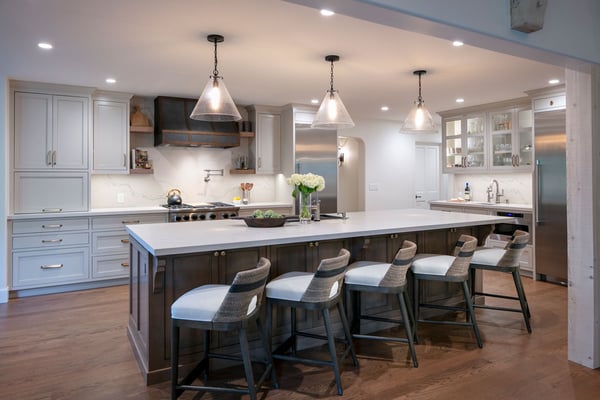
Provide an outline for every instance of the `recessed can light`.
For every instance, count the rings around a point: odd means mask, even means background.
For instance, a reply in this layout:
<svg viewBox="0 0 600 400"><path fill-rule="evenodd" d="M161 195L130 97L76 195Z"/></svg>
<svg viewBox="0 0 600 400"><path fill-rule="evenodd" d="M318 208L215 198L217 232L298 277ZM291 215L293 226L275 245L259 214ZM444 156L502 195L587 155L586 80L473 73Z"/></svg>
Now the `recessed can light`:
<svg viewBox="0 0 600 400"><path fill-rule="evenodd" d="M116 83L116 79L112 78L108 78L104 81L107 83L112 84Z"/></svg>
<svg viewBox="0 0 600 400"><path fill-rule="evenodd" d="M321 9L320 12L322 16L331 16L335 14L333 11L326 9Z"/></svg>
<svg viewBox="0 0 600 400"><path fill-rule="evenodd" d="M558 79L552 79L547 82L550 84L556 84L560 83L560 80Z"/></svg>
<svg viewBox="0 0 600 400"><path fill-rule="evenodd" d="M455 47L459 47L464 45L464 43L462 41L458 40L454 40L452 43L453 46Z"/></svg>
<svg viewBox="0 0 600 400"><path fill-rule="evenodd" d="M455 101L458 103L463 103L465 101L464 98L457 98Z"/></svg>
<svg viewBox="0 0 600 400"><path fill-rule="evenodd" d="M389 107L387 106L381 106L380 109L382 111L388 111L389 109Z"/></svg>
<svg viewBox="0 0 600 400"><path fill-rule="evenodd" d="M53 45L49 43L45 42L40 42L39 44L38 42L38 47L42 49L48 50L53 48Z"/></svg>
<svg viewBox="0 0 600 400"><path fill-rule="evenodd" d="M319 104L319 99L311 99L311 103L314 104Z"/></svg>

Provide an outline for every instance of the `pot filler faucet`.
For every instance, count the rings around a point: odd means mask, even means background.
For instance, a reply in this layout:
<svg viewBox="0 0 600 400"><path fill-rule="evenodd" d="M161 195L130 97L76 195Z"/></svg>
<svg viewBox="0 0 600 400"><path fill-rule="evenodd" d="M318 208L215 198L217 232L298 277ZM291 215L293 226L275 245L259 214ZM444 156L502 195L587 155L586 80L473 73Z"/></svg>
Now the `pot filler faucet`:
<svg viewBox="0 0 600 400"><path fill-rule="evenodd" d="M494 198L496 204L500 203L500 197L504 196L504 190L500 191L499 184L497 180L493 178L490 184L487 189L487 202L490 203L492 202L492 198ZM493 187L495 183L496 189L494 193L493 188Z"/></svg>
<svg viewBox="0 0 600 400"><path fill-rule="evenodd" d="M224 172L223 168L218 170L214 169L205 169L206 175L204 178L204 181L208 183L211 179L210 177L213 176L223 176Z"/></svg>

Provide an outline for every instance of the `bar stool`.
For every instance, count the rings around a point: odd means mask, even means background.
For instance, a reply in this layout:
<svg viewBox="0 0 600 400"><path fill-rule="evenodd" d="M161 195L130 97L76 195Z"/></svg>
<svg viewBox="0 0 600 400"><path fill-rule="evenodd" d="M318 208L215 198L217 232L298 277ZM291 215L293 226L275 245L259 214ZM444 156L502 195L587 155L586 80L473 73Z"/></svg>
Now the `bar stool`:
<svg viewBox="0 0 600 400"><path fill-rule="evenodd" d="M185 293L174 302L171 307L172 330L171 345L171 399L175 400L186 390L213 392L228 392L248 394L252 400L256 400L256 391L267 377L271 375L274 387L278 387L270 352L259 316L263 293L270 269L271 263L267 258L261 258L255 269L238 272L231 285L219 285L213 284L201 286ZM246 388L232 387L219 387L204 385L191 385L203 372L205 383L208 374L210 357L243 362L247 384ZM180 327L199 329L204 331L204 357L189 373L185 378L178 382L179 344ZM266 355L262 363L266 368L257 383L254 380L246 330L251 321L255 321ZM241 357L225 354L218 354L210 352L210 331L231 331L238 330L241 353Z"/></svg>
<svg viewBox="0 0 600 400"><path fill-rule="evenodd" d="M411 326L414 322L411 308L406 304L410 304L406 288L407 288L406 273L410 268L418 246L413 242L404 240L394 259L391 264L369 261L361 261L355 262L349 266L345 276L345 282L346 300L350 299L353 292L358 292L354 299L354 312L358 333L353 333L351 337L356 338L408 343L414 367L419 367L414 346L414 338ZM400 306L402 320L378 317L362 314L360 303L361 303L361 292L372 292L396 295ZM362 319L403 325L406 332L406 338L360 334L360 323Z"/></svg>
<svg viewBox="0 0 600 400"><path fill-rule="evenodd" d="M481 349L483 346L476 320L468 283L469 275L469 265L478 241L475 237L462 234L457 242L452 256L447 255L421 254L416 256L412 266L414 285L413 291L416 322L415 327L415 336L417 333L418 323L429 323L451 325L472 326L478 345ZM465 308L438 304L422 303L419 298L420 281L437 281L461 284L465 302ZM432 320L420 319L420 307L465 312L467 321Z"/></svg>
<svg viewBox="0 0 600 400"><path fill-rule="evenodd" d="M479 305L475 304L474 307L491 309L496 310L522 313L528 333L532 332L530 321L530 315L529 306L525 294L520 276L520 271L519 261L523 251L526 247L529 240L529 233L520 230L516 230L505 248L492 248L480 247L475 250L470 266L472 277L472 283L476 269L507 273L511 272L517 293L517 297L494 293L478 292L473 290L472 296L479 295L512 300L516 300L520 302L520 309L513 308L483 305Z"/></svg>
<svg viewBox="0 0 600 400"><path fill-rule="evenodd" d="M341 249L338 256L321 260L315 273L305 272L292 272L286 273L276 278L267 284L266 289L267 308L266 313L267 337L271 339L272 315L272 308L276 306L291 307L291 335L273 352L273 358L283 360L313 365L324 365L333 367L338 395L342 395L342 388L339 365L335 347L335 342L330 319L330 309L337 306L345 337L344 341L346 348L343 359L350 351L354 366L358 366L343 305L340 300L344 274L349 261L350 254L348 250ZM327 340L331 361L304 358L297 356L297 336ZM298 330L296 324L296 308L321 312L323 319L326 335L324 336ZM291 349L291 354L286 352Z"/></svg>

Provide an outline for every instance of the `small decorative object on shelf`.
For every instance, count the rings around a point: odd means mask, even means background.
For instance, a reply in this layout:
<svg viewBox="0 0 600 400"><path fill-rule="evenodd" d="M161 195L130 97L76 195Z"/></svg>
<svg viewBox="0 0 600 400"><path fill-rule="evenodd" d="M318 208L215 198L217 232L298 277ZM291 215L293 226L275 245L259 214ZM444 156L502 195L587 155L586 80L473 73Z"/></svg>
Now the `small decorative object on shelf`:
<svg viewBox="0 0 600 400"><path fill-rule="evenodd" d="M149 160L147 150L136 149L131 149L132 159L131 161L132 169L145 169L149 170L152 169L152 160Z"/></svg>
<svg viewBox="0 0 600 400"><path fill-rule="evenodd" d="M309 173L305 174L292 174L290 178L287 179L288 184L293 185L294 189L292 193L292 196L298 199L298 210L300 223L310 223L311 217L311 202L312 192L321 191L325 188L325 181L322 176Z"/></svg>
<svg viewBox="0 0 600 400"><path fill-rule="evenodd" d="M131 115L130 118L130 122L131 126L140 127L146 127L150 126L149 121L149 120L142 112L138 106L134 106L134 111Z"/></svg>

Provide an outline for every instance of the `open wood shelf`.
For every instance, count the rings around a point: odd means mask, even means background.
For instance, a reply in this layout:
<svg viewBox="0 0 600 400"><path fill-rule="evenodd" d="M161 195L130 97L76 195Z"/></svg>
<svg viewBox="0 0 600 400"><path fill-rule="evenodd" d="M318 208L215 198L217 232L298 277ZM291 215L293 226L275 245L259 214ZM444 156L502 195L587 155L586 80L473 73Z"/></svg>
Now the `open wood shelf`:
<svg viewBox="0 0 600 400"><path fill-rule="evenodd" d="M255 169L230 169L230 174L255 174Z"/></svg>
<svg viewBox="0 0 600 400"><path fill-rule="evenodd" d="M130 169L130 174L153 174L153 169L139 168L135 168L137 169Z"/></svg>
<svg viewBox="0 0 600 400"><path fill-rule="evenodd" d="M255 132L241 131L240 133L239 131L240 137L241 138L254 138L255 136Z"/></svg>
<svg viewBox="0 0 600 400"><path fill-rule="evenodd" d="M151 126L130 126L130 133L152 133L154 132L154 128Z"/></svg>

